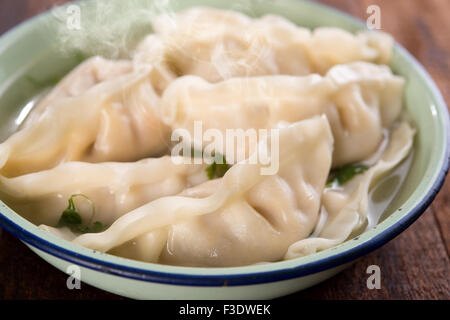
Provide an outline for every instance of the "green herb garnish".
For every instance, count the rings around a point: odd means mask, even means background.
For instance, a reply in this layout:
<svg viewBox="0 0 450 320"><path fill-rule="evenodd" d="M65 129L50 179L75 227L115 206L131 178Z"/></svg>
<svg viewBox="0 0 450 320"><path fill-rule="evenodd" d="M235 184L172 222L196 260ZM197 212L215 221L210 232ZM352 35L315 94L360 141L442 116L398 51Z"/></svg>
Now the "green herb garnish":
<svg viewBox="0 0 450 320"><path fill-rule="evenodd" d="M331 187L336 184L338 185L342 185L353 178L356 175L361 174L368 170L368 167L364 165L356 164L349 164L340 168L332 170L329 176L327 183L327 187Z"/></svg>
<svg viewBox="0 0 450 320"><path fill-rule="evenodd" d="M68 203L68 207L64 210L58 223L58 227L66 227L70 228L73 232L82 233L96 233L101 232L105 229L102 223L98 221L91 223L95 215L95 207L93 202L86 196L82 194L74 194L69 198ZM92 215L90 220L87 225L84 225L81 216L78 212L75 206L73 199L79 196L83 197L91 203L92 209Z"/></svg>
<svg viewBox="0 0 450 320"><path fill-rule="evenodd" d="M105 229L102 223L98 221L96 221L93 225L91 229L91 232L94 233L98 233L104 231Z"/></svg>
<svg viewBox="0 0 450 320"><path fill-rule="evenodd" d="M77 225L82 223L82 219L78 212L77 213L73 200L73 195L68 201L69 203L68 208L64 210L60 219L60 224L71 225Z"/></svg>
<svg viewBox="0 0 450 320"><path fill-rule="evenodd" d="M211 180L217 178L223 177L228 170L230 169L231 165L226 163L226 160L224 156L220 154L216 154L215 158L213 163L205 169L208 177Z"/></svg>

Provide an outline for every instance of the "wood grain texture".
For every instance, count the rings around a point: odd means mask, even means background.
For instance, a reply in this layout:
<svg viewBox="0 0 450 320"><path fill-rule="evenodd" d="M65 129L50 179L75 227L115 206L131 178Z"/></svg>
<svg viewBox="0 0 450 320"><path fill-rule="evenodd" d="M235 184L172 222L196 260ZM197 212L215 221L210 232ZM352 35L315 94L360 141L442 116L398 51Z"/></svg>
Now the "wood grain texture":
<svg viewBox="0 0 450 320"><path fill-rule="evenodd" d="M447 180L443 188L431 206L418 221L399 236L381 248L357 261L353 266L331 279L310 289L289 296L282 299L450 299L449 269L450 233L450 179ZM347 12L361 19L367 19L366 9L370 4L380 5L382 17L382 29L393 34L397 41L407 48L427 69L440 87L446 101L450 101L450 33L450 19L446 18L450 10L450 0L321 0L319 1ZM19 241L0 229L0 299L123 299L82 283L82 290L68 290L66 286L67 276L46 263L29 250ZM22 21L57 4L67 2L63 0L2 0L0 4L0 34ZM367 267L374 264L381 267L381 290L369 290L366 285L368 275L366 271Z"/></svg>

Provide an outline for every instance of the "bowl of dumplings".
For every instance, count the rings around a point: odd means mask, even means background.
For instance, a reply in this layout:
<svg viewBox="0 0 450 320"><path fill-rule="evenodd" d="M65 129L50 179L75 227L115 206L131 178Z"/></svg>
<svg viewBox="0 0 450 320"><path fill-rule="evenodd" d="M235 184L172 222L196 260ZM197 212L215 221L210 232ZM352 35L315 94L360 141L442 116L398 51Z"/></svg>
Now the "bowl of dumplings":
<svg viewBox="0 0 450 320"><path fill-rule="evenodd" d="M363 23L335 10L307 1L143 1L82 1L56 8L24 23L0 37L0 135L0 226L23 241L31 250L63 272L77 270L76 279L112 293L138 299L267 299L283 296L314 285L337 274L361 256L383 245L408 227L424 212L442 185L448 166L448 112L439 90L421 65L387 33L367 29Z"/></svg>

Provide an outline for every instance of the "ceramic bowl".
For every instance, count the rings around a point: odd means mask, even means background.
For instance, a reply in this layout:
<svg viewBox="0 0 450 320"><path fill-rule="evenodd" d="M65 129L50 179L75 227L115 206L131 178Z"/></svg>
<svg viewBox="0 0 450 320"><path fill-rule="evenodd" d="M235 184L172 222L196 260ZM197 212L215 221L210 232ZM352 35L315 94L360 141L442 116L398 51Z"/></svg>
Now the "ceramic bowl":
<svg viewBox="0 0 450 320"><path fill-rule="evenodd" d="M71 265L79 266L82 281L98 288L127 297L143 299L262 299L279 297L312 286L338 273L359 257L379 247L399 234L418 218L430 204L443 183L449 164L449 121L447 107L437 87L425 70L405 49L396 44L394 57L391 66L395 72L407 79L405 98L406 109L417 129L411 167L404 182L392 202L384 211L382 220L378 225L359 236L331 249L293 260L253 266L226 268L195 268L170 266L139 262L96 252L57 238L43 231L0 202L0 223L2 227L17 237L42 258L65 273ZM66 73L76 64L75 56L61 50L61 46L74 44L70 41L61 43L61 24L67 23L60 16L62 10L42 14L18 26L0 38L0 136L5 139L15 128L17 119L24 116L20 111L26 102L41 89L27 80L30 76L45 81ZM330 8L312 2L288 0L268 1L238 1L222 0L202 1L183 1L172 5L175 10L197 5L204 5L239 10L257 16L269 13L279 14L300 25L312 28L320 26L334 26L353 31L364 28L364 24L347 15ZM158 9L162 2L155 3L143 0L133 1L136 10L151 6ZM92 14L88 6L82 6L82 20ZM81 34L74 34L74 40L80 41Z"/></svg>

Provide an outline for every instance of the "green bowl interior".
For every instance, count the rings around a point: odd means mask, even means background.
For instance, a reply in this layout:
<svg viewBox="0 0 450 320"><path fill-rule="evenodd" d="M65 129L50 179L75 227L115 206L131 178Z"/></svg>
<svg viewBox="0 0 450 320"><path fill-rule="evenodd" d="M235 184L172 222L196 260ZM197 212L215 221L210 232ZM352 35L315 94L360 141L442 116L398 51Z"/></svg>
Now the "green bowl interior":
<svg viewBox="0 0 450 320"><path fill-rule="evenodd" d="M124 56L124 50L117 50L111 39L116 39L123 46L132 46L145 34L151 31L150 21L152 16L165 11L178 10L197 5L205 5L223 8L231 8L253 16L260 16L267 13L281 14L301 26L312 28L320 26L334 26L354 31L365 27L362 23L334 10L311 2L290 0L264 1L259 0L251 1L210 0L192 1L170 1L168 6L161 5L162 1L150 1L140 0L127 2L114 0L106 8L103 1L94 1L77 2L81 9L81 22L87 24L87 28L80 31L67 29L65 20L60 17L64 15L65 7L44 14L20 26L0 39L0 140L4 139L17 128L15 121L21 109L30 98L60 78L80 62L80 51L84 55L92 55L99 52L104 55L115 57ZM334 248L307 257L265 265L231 268L193 268L165 266L140 262L102 254L102 259L109 262L150 270L188 274L233 274L265 271L288 268L315 261L336 253L340 253L363 243L396 223L421 201L436 179L444 162L447 142L445 122L448 117L439 93L420 65L403 49L397 45L391 67L395 72L408 80L404 99L407 112L417 129L413 158L411 168L400 190L383 214L382 222L375 228L367 231L356 240L348 241ZM0 211L10 220L38 236L59 246L93 258L99 258L99 254L56 238L42 231L24 219L0 202ZM107 32L102 29L96 29L96 25L108 26L113 31ZM90 30L96 31L96 38ZM121 38L114 35L127 35Z"/></svg>

